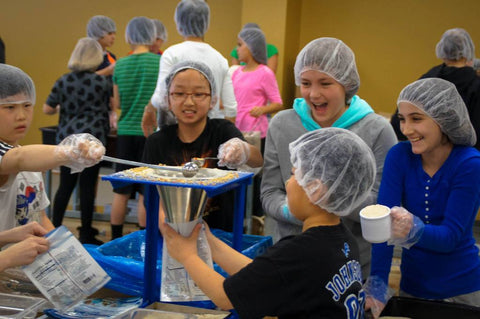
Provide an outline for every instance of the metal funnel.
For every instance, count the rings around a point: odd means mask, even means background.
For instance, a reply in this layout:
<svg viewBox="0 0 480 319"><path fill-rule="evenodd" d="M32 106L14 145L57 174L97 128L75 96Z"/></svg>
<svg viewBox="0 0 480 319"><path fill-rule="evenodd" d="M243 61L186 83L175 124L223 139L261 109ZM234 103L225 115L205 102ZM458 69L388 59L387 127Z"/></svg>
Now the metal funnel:
<svg viewBox="0 0 480 319"><path fill-rule="evenodd" d="M207 199L207 195L205 190L198 188L180 187L161 185L156 185L160 195L160 199L165 211L166 221L170 223L184 223L192 221L202 217Z"/></svg>

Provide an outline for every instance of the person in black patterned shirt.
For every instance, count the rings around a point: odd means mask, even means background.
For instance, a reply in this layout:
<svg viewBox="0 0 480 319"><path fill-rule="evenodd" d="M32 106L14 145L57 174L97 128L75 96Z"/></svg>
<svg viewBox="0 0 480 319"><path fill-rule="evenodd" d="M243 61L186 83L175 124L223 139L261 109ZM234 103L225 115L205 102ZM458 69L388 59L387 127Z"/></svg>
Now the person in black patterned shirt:
<svg viewBox="0 0 480 319"><path fill-rule="evenodd" d="M112 95L112 86L107 77L96 74L95 71L103 59L101 46L96 40L89 38L82 38L78 42L68 63L68 67L72 72L65 74L57 80L43 107L44 114L60 114L56 142L61 142L67 135L78 133L89 133L96 137L105 145L110 128L109 119L109 102ZM80 180L80 198L81 218L80 239L81 243L102 244L94 236L99 232L92 227L96 184L100 168L98 164L79 173L71 174L70 168L62 166L60 176L60 184L54 199L52 224L56 227L61 225L70 197L78 179Z"/></svg>

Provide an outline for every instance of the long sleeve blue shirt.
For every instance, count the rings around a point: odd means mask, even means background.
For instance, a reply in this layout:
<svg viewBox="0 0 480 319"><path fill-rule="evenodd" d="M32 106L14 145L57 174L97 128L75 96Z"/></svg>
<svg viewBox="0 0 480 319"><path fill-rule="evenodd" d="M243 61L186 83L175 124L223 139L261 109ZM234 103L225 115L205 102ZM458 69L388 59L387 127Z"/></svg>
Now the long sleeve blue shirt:
<svg viewBox="0 0 480 319"><path fill-rule="evenodd" d="M480 290L480 259L473 235L473 224L480 205L480 152L472 147L456 146L440 169L431 177L423 170L421 156L412 153L410 142L402 142L392 148L386 158L378 199L378 203L389 207L402 206L423 221L425 225L424 231L419 241L409 249L403 249L402 254L400 288L407 293L420 298L431 299L443 299ZM371 275L378 275L387 283L394 248L385 244L373 244Z"/></svg>

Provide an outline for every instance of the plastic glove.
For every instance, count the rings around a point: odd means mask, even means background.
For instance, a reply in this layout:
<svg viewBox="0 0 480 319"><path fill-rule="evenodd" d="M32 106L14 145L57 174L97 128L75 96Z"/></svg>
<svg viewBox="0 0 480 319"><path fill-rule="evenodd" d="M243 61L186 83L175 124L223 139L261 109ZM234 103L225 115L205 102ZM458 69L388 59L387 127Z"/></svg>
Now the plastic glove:
<svg viewBox="0 0 480 319"><path fill-rule="evenodd" d="M288 221L300 226L303 225L303 222L296 218L290 211L287 203L283 205L282 205L281 209L283 218L284 218Z"/></svg>
<svg viewBox="0 0 480 319"><path fill-rule="evenodd" d="M233 138L219 146L218 155L219 160L218 163L219 166L225 166L231 169L234 169L246 163L250 155L250 149L248 143L238 138Z"/></svg>
<svg viewBox="0 0 480 319"><path fill-rule="evenodd" d="M118 120L117 113L114 111L110 111L109 114L109 118L110 128L113 130L117 130L117 124Z"/></svg>
<svg viewBox="0 0 480 319"><path fill-rule="evenodd" d="M424 224L422 220L409 212L405 208L396 206L391 209L391 237L387 244L392 245L397 245L408 249L419 241L424 230Z"/></svg>
<svg viewBox="0 0 480 319"><path fill-rule="evenodd" d="M94 165L101 161L102 157L105 153L105 148L101 142L91 134L85 133L74 134L67 137L59 144L55 147L55 153L60 156L64 160L68 160L68 162L62 165L71 168L71 173L81 172L84 168L93 166Z"/></svg>
<svg viewBox="0 0 480 319"><path fill-rule="evenodd" d="M390 288L388 286L380 277L376 276L369 276L363 286L363 289L366 295L366 299L365 310L370 309L374 317L374 318L378 318L388 301L393 295L394 291Z"/></svg>

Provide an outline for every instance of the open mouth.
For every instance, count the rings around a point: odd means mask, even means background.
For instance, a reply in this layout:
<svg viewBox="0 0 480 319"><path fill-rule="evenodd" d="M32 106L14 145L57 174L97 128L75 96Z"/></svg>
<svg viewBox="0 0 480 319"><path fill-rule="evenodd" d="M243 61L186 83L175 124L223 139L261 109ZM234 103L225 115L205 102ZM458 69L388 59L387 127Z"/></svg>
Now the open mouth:
<svg viewBox="0 0 480 319"><path fill-rule="evenodd" d="M327 102L321 103L313 103L312 101L312 104L313 108L317 111L323 111L328 105L328 103Z"/></svg>
<svg viewBox="0 0 480 319"><path fill-rule="evenodd" d="M417 142L423 139L422 137L417 137L415 138L410 138L409 140L413 143Z"/></svg>

